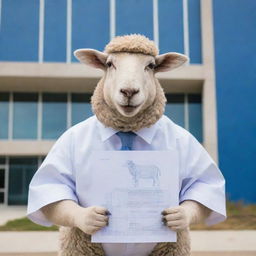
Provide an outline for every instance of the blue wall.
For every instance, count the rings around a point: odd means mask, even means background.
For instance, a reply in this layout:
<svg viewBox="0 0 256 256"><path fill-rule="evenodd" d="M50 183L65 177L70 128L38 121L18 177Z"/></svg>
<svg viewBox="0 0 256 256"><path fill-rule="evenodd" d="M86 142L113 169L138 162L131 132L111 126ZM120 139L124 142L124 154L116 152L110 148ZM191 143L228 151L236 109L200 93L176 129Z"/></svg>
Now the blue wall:
<svg viewBox="0 0 256 256"><path fill-rule="evenodd" d="M66 40L67 12L66 7L67 9L67 2L62 0L45 0L45 21L44 28L45 26L44 35L44 61L47 62L53 61L58 62L66 62Z"/></svg>
<svg viewBox="0 0 256 256"><path fill-rule="evenodd" d="M2 0L2 19L0 35L0 61L38 61L39 29L39 0ZM94 48L102 51L110 39L110 0L72 0L72 51L78 48ZM43 62L66 62L67 26L67 0L45 0L44 12L44 17ZM133 33L138 33L143 34L154 40L153 9L153 0L116 0L116 35L121 35ZM182 0L158 0L159 34L159 45L161 53L172 51L184 53L183 8ZM201 37L200 14L200 0L188 0L188 6L189 28L189 47L191 63L201 64ZM71 61L77 61L73 55Z"/></svg>
<svg viewBox="0 0 256 256"><path fill-rule="evenodd" d="M100 2L93 0L73 0L72 7L72 51L73 51L79 48L94 48L102 51L109 40L109 0L101 0ZM73 61L78 61L73 55Z"/></svg>
<svg viewBox="0 0 256 256"><path fill-rule="evenodd" d="M227 184L228 197L233 200L237 200L244 199L248 202L256 202L256 107L256 59L255 55L256 51L256 0L214 0L215 53L216 63L217 98L218 116L219 159L220 166L226 178Z"/></svg>
<svg viewBox="0 0 256 256"><path fill-rule="evenodd" d="M0 60L9 61L38 61L38 47L39 13L39 1L31 0L23 0L21 5L21 0L2 0L1 32L0 35Z"/></svg>
<svg viewBox="0 0 256 256"><path fill-rule="evenodd" d="M183 18L183 10L182 1L178 0L161 0L158 2L159 18L159 44L160 52L163 53L171 51L176 52L184 53Z"/></svg>

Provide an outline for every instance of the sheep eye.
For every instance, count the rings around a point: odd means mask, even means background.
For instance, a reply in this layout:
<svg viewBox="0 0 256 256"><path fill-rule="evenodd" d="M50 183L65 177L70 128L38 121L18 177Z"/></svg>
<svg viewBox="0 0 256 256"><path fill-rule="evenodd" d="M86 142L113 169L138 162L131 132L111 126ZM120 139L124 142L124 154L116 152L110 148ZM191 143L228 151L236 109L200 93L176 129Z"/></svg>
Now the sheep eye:
<svg viewBox="0 0 256 256"><path fill-rule="evenodd" d="M105 64L109 67L111 67L113 65L111 61L110 61Z"/></svg>
<svg viewBox="0 0 256 256"><path fill-rule="evenodd" d="M150 69L154 69L155 68L155 64L154 63L150 63L147 67Z"/></svg>

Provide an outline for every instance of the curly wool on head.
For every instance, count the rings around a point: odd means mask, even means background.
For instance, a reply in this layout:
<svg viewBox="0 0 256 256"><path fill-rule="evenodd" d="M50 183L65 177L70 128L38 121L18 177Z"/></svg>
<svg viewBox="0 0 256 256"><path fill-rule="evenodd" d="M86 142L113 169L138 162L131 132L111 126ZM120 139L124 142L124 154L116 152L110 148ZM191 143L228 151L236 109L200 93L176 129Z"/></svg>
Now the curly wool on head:
<svg viewBox="0 0 256 256"><path fill-rule="evenodd" d="M114 38L107 44L105 48L105 52L109 54L110 53L126 52L135 53L140 53L148 55L155 56L154 57L159 54L159 51L154 42L146 37L142 35L138 34L130 34L132 35L118 36Z"/></svg>
<svg viewBox="0 0 256 256"><path fill-rule="evenodd" d="M152 105L147 105L146 103L145 109L143 109L136 115L132 117L126 117L122 115L115 109L114 105L108 105L105 100L104 95L104 87L105 75L99 82L94 91L93 95L91 99L92 107L93 112L97 117L99 121L103 123L107 127L111 127L117 130L125 132L130 131L137 131L145 127L149 127L155 123L160 119L164 112L165 108L166 98L163 89L160 84L158 80L154 77L154 82L156 86L156 96L154 101ZM154 57L158 54L158 49L153 41L142 35L136 34L129 35L114 37L110 42L105 48L105 52L109 54L112 53L119 53L124 52L141 54L150 55Z"/></svg>

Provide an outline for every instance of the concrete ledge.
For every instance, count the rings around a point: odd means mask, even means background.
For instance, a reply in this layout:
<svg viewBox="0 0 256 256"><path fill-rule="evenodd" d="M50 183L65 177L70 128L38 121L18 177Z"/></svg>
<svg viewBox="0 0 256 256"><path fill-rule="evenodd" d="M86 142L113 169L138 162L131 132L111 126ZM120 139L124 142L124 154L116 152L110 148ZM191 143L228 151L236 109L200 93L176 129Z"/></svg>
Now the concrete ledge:
<svg viewBox="0 0 256 256"><path fill-rule="evenodd" d="M100 78L104 72L100 70L92 68L88 66L77 63L48 63L26 62L0 62L0 77L42 77L61 78L59 77L68 78ZM187 65L169 72L165 72L157 74L157 77L161 79L204 79L204 72L203 65L194 65Z"/></svg>
<svg viewBox="0 0 256 256"><path fill-rule="evenodd" d="M1 140L0 143L0 155L13 156L20 156L18 155L27 156L25 155L30 156L47 155L49 151L55 142L55 140Z"/></svg>
<svg viewBox="0 0 256 256"><path fill-rule="evenodd" d="M35 92L41 91L58 92L65 92L69 91L78 92L85 92L92 93L99 79L102 77L103 73L101 70L94 69L84 65L76 63L69 64L63 63L50 63L16 62L0 62L0 83L1 81L0 91L13 91L28 92L26 91ZM202 82L205 78L205 71L203 65L189 65L167 72L157 73L156 76L164 87L166 92L200 92L202 87Z"/></svg>

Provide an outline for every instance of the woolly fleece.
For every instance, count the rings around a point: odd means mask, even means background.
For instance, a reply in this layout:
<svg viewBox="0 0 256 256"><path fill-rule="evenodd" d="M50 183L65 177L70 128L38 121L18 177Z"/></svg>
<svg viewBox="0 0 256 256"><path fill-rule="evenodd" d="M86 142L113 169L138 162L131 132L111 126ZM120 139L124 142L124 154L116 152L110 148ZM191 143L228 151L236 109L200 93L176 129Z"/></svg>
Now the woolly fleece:
<svg viewBox="0 0 256 256"><path fill-rule="evenodd" d="M154 42L146 37L142 35L136 34L132 34L130 35L120 36L113 38L110 42L105 48L105 52L109 54L110 53L126 52L133 53L141 53L143 54L155 56L159 54L159 51Z"/></svg>
<svg viewBox="0 0 256 256"><path fill-rule="evenodd" d="M60 232L61 249L59 252L59 256L104 256L105 254L102 245L98 243L91 243L91 237L83 232L77 228L61 227ZM167 243L158 243L150 254L149 256L186 256L190 255L190 243L189 230L185 230L177 232L177 243L165 242Z"/></svg>
<svg viewBox="0 0 256 256"><path fill-rule="evenodd" d="M120 114L113 106L109 106L106 102L104 98L103 92L104 82L104 77L99 82L95 90L91 99L92 107L93 111L97 117L99 121L103 123L107 127L111 127L118 130L125 132L130 131L137 131L145 127L149 127L158 121L164 113L166 100L163 90L160 84L157 79L155 79L156 89L156 97L152 105L146 106L146 108L133 117L125 117Z"/></svg>

